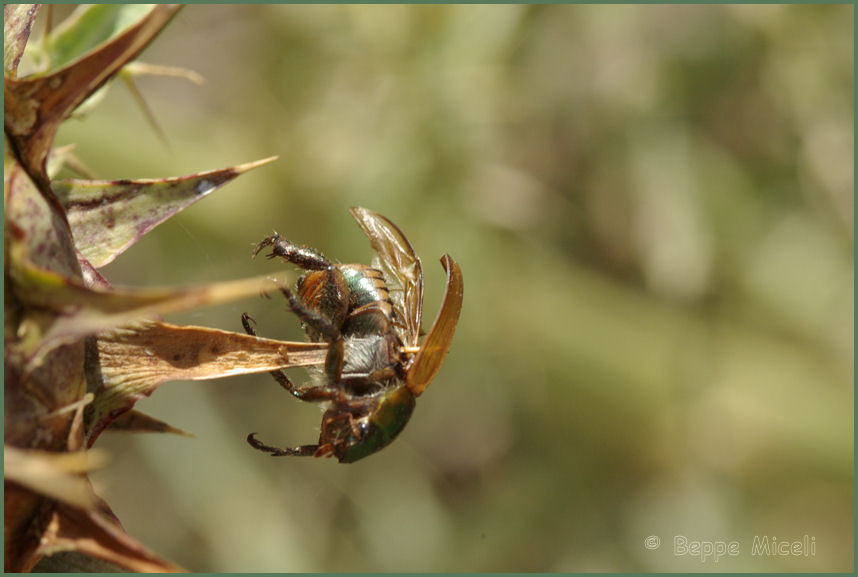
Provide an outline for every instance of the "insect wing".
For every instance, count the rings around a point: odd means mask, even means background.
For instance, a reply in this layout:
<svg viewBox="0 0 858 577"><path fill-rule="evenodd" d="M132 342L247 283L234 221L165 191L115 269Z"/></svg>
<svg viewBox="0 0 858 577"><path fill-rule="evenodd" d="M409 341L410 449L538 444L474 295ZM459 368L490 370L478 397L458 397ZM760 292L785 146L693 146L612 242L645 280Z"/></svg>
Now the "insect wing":
<svg viewBox="0 0 858 577"><path fill-rule="evenodd" d="M447 280L445 294L438 314L412 365L408 371L406 386L415 396L420 395L438 372L451 345L460 314L463 297L463 280L460 266L446 253L440 260L447 273Z"/></svg>
<svg viewBox="0 0 858 577"><path fill-rule="evenodd" d="M405 346L416 346L419 339L422 311L423 289L423 277L421 261L416 255L410 243L398 227L385 217L373 211L358 207L352 207L350 211L370 241L371 245L378 255L380 264L391 294L391 298L405 324L405 333L402 339Z"/></svg>

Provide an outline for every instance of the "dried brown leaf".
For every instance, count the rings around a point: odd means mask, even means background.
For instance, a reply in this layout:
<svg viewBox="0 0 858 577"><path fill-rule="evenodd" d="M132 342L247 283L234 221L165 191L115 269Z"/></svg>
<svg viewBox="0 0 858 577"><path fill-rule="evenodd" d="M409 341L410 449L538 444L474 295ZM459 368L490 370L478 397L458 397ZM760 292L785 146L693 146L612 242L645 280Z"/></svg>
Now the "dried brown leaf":
<svg viewBox="0 0 858 577"><path fill-rule="evenodd" d="M142 76L147 75L154 76L178 78L187 80L197 85L201 85L205 83L204 77L198 73L192 70L180 67L151 64L137 61L130 63L123 69L123 73L132 76Z"/></svg>
<svg viewBox="0 0 858 577"><path fill-rule="evenodd" d="M99 385L87 416L88 428L87 439L90 446L101 431L118 415L129 409L141 398L149 395L163 382L179 380L204 380L244 374L264 372L289 367L323 364L328 344L279 341L202 327L178 326L160 322L153 322L131 328L123 329L101 335L98 339L98 365L100 372L95 378Z"/></svg>
<svg viewBox="0 0 858 577"><path fill-rule="evenodd" d="M4 444L4 480L14 482L44 496L84 509L97 509L100 503L92 490L90 483L82 473L103 466L107 459L107 452L97 449L67 453L56 453L34 450L25 450Z"/></svg>
<svg viewBox="0 0 858 577"><path fill-rule="evenodd" d="M134 572L185 572L186 570L158 556L131 537L117 524L97 512L86 511L65 505L58 505L52 519L42 538L41 544L37 552L38 555L49 555L54 553L73 551L112 563Z"/></svg>
<svg viewBox="0 0 858 577"><path fill-rule="evenodd" d="M97 285L88 286L82 281L28 264L25 254L15 254L9 272L16 289L28 305L50 311L29 329L33 333L29 338L30 368L39 366L47 353L59 346L93 334L179 311L217 304L276 289L286 280L269 275L184 288L121 289ZM24 250L20 246L11 248L12 252Z"/></svg>
<svg viewBox="0 0 858 577"><path fill-rule="evenodd" d="M106 430L113 432L146 433L171 433L189 437L193 437L193 434L171 426L164 422L136 410L129 410L115 418L110 424Z"/></svg>

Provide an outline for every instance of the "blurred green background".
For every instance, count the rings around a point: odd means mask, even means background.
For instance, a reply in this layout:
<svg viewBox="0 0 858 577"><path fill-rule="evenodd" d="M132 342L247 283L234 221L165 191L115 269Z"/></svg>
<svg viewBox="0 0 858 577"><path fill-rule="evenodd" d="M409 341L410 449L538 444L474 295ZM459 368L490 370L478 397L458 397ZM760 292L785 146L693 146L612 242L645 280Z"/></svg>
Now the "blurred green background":
<svg viewBox="0 0 858 577"><path fill-rule="evenodd" d="M252 172L157 229L104 270L117 285L149 286L212 282L262 274L284 265L250 257L250 248L273 230L343 262L369 262L372 250L346 210L356 204L385 213L406 232L426 266L426 327L435 316L445 280L437 258L447 251L462 264L466 286L463 312L451 353L404 433L389 449L351 466L315 459L268 458L245 444L248 431L277 446L310 443L318 438L319 408L293 400L265 374L209 382L167 384L138 407L197 437L107 435L98 441L115 457L94 481L132 535L187 568L202 571L851 571L853 567L853 202L853 6L839 6L285 6L187 6L140 60L190 68L206 76L202 87L174 79L141 79L139 87L170 140L165 148L121 85L83 122L66 123L59 144L76 142L78 156L102 178L148 178L188 174L279 154L278 162ZM281 300L252 299L172 317L171 321L240 331L240 312L251 312L264 336L301 340L300 328ZM705 560L673 550L675 537L696 541L739 541L739 555ZM807 536L816 544L812 555L753 555L753 538L800 540Z"/></svg>

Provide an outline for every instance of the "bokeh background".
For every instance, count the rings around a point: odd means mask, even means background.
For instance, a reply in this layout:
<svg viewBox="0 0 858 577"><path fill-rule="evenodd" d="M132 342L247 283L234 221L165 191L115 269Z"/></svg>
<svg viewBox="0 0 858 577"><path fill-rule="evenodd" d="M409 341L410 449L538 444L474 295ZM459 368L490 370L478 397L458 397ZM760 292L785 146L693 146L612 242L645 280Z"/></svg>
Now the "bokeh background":
<svg viewBox="0 0 858 577"><path fill-rule="evenodd" d="M353 465L313 459L270 458L246 446L247 432L279 446L315 442L320 409L292 399L266 375L166 385L138 407L197 437L105 435L99 442L114 458L94 480L129 532L165 556L198 571L851 571L853 567L854 135L853 6L663 6L187 6L140 60L194 69L207 79L202 87L174 79L140 79L139 88L169 139L165 147L120 84L86 120L64 127L59 144L76 142L78 156L102 178L140 178L187 174L277 155L277 162L248 174L161 226L104 270L115 285L156 286L229 280L281 269L283 265L249 257L252 245L275 230L344 262L369 262L372 250L346 210L356 204L382 212L401 226L425 261L427 327L440 302L445 277L437 259L447 251L462 264L466 300L452 351L402 436L385 451ZM299 325L279 300L252 299L172 317L171 321L240 331L239 313L250 311L264 336L301 340ZM705 560L673 550L675 537L696 541L738 541L739 555ZM816 544L807 555L753 555L753 539L803 540Z"/></svg>

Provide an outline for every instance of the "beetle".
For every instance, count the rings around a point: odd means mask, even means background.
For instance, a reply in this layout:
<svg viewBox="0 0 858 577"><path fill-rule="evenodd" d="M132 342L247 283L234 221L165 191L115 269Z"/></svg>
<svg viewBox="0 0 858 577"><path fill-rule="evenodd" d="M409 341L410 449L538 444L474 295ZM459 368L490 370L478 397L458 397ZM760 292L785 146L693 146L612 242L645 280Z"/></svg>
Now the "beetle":
<svg viewBox="0 0 858 577"><path fill-rule="evenodd" d="M420 343L423 299L423 273L421 261L400 229L386 217L365 208L353 207L350 211L376 252L372 265L333 263L319 251L287 241L277 233L262 240L253 250L254 257L269 246L268 259L281 258L307 271L298 280L295 292L284 286L279 287L292 312L300 319L309 341L328 343L324 361L318 367L308 367L313 383L302 387L294 386L282 369L271 372L276 381L291 394L302 401L326 403L318 443L286 448L270 446L258 440L253 432L246 440L253 447L274 456L333 456L343 463L355 462L386 447L399 435L412 415L418 397L427 387L438 371L450 347L460 314L463 296L463 277L459 265L446 253L440 258L447 275L445 292L439 313L424 340ZM241 323L248 334L256 336L255 321L244 312Z"/></svg>

